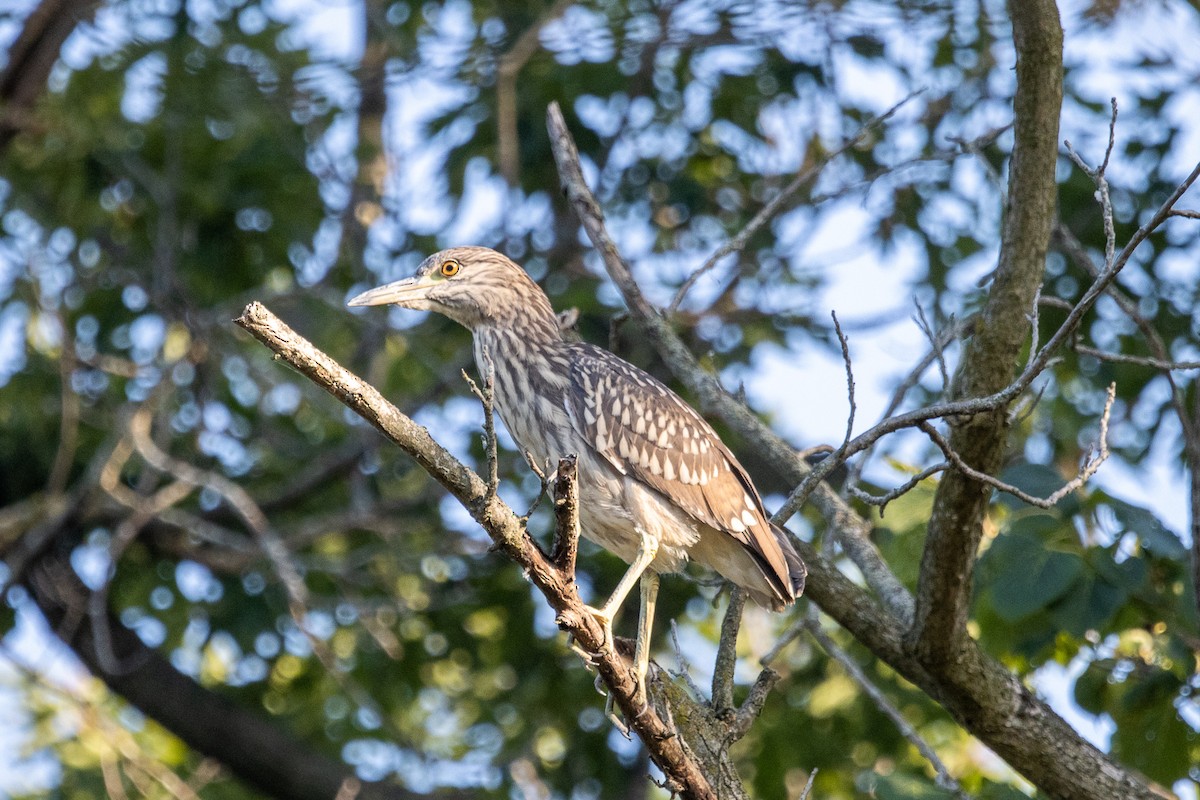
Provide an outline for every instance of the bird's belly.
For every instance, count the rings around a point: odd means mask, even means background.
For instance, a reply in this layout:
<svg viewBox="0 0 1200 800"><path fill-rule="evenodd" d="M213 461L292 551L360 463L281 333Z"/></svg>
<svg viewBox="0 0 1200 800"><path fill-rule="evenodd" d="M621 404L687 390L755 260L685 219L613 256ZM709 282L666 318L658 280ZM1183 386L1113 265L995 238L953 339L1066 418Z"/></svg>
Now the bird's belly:
<svg viewBox="0 0 1200 800"><path fill-rule="evenodd" d="M580 526L582 534L628 563L634 561L642 539L639 531L643 531L658 542L658 553L650 568L659 573L681 571L688 559L688 550L699 538L695 522L669 504L655 492L629 477L621 474L590 452L579 455Z"/></svg>

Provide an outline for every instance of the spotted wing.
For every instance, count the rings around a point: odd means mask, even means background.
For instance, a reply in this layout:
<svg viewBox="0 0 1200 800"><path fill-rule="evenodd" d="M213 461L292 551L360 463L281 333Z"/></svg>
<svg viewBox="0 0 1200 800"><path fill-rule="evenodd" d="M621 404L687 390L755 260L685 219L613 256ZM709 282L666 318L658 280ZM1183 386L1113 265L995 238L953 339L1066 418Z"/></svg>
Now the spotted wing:
<svg viewBox="0 0 1200 800"><path fill-rule="evenodd" d="M792 602L802 585L803 571L795 575L766 516L759 495L745 471L711 427L696 411L657 379L606 351L584 343L573 345L568 413L579 433L616 469L652 487L697 521L735 538L755 557L782 603Z"/></svg>

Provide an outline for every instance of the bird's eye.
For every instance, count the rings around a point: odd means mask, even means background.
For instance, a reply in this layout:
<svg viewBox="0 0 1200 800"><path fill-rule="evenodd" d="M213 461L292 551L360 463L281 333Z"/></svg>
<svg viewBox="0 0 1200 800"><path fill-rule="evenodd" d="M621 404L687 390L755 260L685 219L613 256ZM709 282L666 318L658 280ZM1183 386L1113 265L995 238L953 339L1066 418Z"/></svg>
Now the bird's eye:
<svg viewBox="0 0 1200 800"><path fill-rule="evenodd" d="M461 264L454 260L447 260L441 264L440 271L441 275L445 277L452 277L459 273L461 269Z"/></svg>

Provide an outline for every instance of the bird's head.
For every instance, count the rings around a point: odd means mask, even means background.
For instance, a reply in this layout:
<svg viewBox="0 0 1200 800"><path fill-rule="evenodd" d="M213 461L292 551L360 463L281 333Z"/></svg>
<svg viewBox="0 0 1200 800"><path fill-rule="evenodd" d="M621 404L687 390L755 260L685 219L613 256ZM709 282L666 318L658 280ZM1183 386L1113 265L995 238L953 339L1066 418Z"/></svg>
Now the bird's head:
<svg viewBox="0 0 1200 800"><path fill-rule="evenodd" d="M433 311L445 315L473 331L481 327L513 325L523 327L549 319L557 332L554 312L544 293L522 268L503 255L489 248L472 246L445 249L423 260L413 276L366 291L350 300L348 306L370 306L394 304L404 308Z"/></svg>

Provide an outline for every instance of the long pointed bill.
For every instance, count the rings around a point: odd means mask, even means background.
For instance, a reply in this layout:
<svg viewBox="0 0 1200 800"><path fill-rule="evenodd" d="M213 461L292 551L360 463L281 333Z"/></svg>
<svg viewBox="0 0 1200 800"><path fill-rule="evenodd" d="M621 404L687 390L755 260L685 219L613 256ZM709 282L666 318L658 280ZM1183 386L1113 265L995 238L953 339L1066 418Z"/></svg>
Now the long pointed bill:
<svg viewBox="0 0 1200 800"><path fill-rule="evenodd" d="M393 304L405 306L415 301L424 299L426 293L430 287L429 283L418 277L411 277L371 289L356 296L346 304L351 307Z"/></svg>

